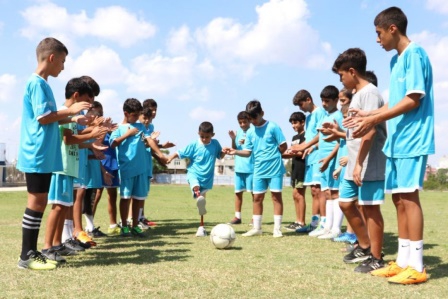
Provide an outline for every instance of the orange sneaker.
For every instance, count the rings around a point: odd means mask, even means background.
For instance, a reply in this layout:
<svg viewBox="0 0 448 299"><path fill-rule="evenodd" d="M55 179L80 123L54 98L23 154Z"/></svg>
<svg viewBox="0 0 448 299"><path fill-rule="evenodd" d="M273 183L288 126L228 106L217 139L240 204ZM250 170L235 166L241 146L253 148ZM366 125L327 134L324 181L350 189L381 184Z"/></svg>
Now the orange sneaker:
<svg viewBox="0 0 448 299"><path fill-rule="evenodd" d="M398 274L388 279L389 284L390 283L401 284L407 285L408 284L415 284L422 283L427 281L426 269L423 269L423 272L419 272L415 270L415 269L411 267L407 267L405 270Z"/></svg>
<svg viewBox="0 0 448 299"><path fill-rule="evenodd" d="M96 246L96 242L94 242L92 238L84 231L81 231L77 234L76 239L83 243L88 243L92 246Z"/></svg>
<svg viewBox="0 0 448 299"><path fill-rule="evenodd" d="M388 266L371 271L370 274L374 276L381 277L392 277L404 271L406 269L400 267L393 261L392 261L388 263Z"/></svg>

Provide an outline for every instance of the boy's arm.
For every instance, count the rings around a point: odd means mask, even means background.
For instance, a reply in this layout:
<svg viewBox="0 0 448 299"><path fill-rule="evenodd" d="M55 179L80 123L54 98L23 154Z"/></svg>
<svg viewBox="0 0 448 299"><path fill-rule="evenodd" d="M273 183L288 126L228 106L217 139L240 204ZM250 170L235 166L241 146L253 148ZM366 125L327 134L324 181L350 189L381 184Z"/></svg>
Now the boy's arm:
<svg viewBox="0 0 448 299"><path fill-rule="evenodd" d="M233 149L237 149L236 143L235 139L236 141L236 135L235 131L230 130L229 133L229 137L231 138L232 142L232 147Z"/></svg>
<svg viewBox="0 0 448 299"><path fill-rule="evenodd" d="M63 135L64 143L68 145L76 144L80 144L88 140L93 139L100 137L104 135L108 132L108 129L103 127L95 127L94 129L89 132L85 134L73 134L72 130L68 129L64 129Z"/></svg>
<svg viewBox="0 0 448 299"><path fill-rule="evenodd" d="M251 155L252 151L248 150L238 150L231 148L226 147L222 149L223 153L230 155L237 155L243 157L249 157Z"/></svg>
<svg viewBox="0 0 448 299"><path fill-rule="evenodd" d="M327 169L330 162L333 158L335 158L339 149L340 145L338 142L328 156L318 162L322 162L322 164L320 168L320 171L323 172Z"/></svg>
<svg viewBox="0 0 448 299"><path fill-rule="evenodd" d="M167 164L168 164L173 160L177 158L179 158L179 156L177 152L169 156L167 160Z"/></svg>
<svg viewBox="0 0 448 299"><path fill-rule="evenodd" d="M319 139L319 134L316 134L316 135L313 139L308 142L305 141L305 142L291 146L291 150L296 151L303 151L308 148L318 143Z"/></svg>
<svg viewBox="0 0 448 299"><path fill-rule="evenodd" d="M86 110L90 108L91 104L87 102L79 102L74 104L67 109L55 111L37 119L41 125L44 125L60 121L69 117L72 116L72 120L76 121L77 117L73 115L77 114L82 110Z"/></svg>
<svg viewBox="0 0 448 299"><path fill-rule="evenodd" d="M158 161L162 163L162 164L166 164L168 163L167 160L168 160L166 156L161 152L157 143L157 142L150 137L147 137L145 138L148 145L149 148L150 146L152 153L153 153L158 156Z"/></svg>
<svg viewBox="0 0 448 299"><path fill-rule="evenodd" d="M286 142L284 142L280 144L278 148L279 148L280 153L282 154L286 151L288 147Z"/></svg>
<svg viewBox="0 0 448 299"><path fill-rule="evenodd" d="M361 186L362 184L362 179L361 175L363 166L363 163L369 152L376 132L376 130L374 126L370 131L366 132L368 133L362 137L360 146L356 160L355 167L353 173L353 181L354 181L356 185Z"/></svg>
<svg viewBox="0 0 448 299"><path fill-rule="evenodd" d="M127 131L122 135L114 139L111 145L110 144L111 148L114 148L118 146L126 139L131 136L133 136L140 132L137 128L133 127L134 128L129 127Z"/></svg>

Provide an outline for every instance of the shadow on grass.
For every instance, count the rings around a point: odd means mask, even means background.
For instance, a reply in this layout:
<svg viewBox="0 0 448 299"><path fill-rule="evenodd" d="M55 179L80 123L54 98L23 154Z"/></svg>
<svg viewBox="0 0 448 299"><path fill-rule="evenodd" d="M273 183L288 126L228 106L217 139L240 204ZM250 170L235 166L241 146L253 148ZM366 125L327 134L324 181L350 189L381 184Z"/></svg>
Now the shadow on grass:
<svg viewBox="0 0 448 299"><path fill-rule="evenodd" d="M434 279L439 279L448 277L448 263L442 264L440 264L441 260L439 257L431 256L424 256L424 261L426 265L430 268L428 272L429 275L431 280Z"/></svg>

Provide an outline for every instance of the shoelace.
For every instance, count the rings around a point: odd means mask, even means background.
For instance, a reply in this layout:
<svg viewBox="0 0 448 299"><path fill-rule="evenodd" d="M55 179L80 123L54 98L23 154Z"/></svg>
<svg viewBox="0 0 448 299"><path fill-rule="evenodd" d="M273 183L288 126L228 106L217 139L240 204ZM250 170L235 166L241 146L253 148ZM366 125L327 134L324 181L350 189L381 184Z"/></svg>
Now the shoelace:
<svg viewBox="0 0 448 299"><path fill-rule="evenodd" d="M37 262L44 264L48 263L47 262L47 259L42 254L42 253L37 251L37 252L34 253L29 257L32 258Z"/></svg>

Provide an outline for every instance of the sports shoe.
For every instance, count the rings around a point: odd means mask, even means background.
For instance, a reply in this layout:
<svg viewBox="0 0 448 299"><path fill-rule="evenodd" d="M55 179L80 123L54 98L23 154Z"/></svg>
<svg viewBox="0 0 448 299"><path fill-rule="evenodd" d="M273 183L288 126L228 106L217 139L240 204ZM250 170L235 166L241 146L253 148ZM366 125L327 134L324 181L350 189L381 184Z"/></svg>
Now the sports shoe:
<svg viewBox="0 0 448 299"><path fill-rule="evenodd" d="M260 229L252 228L252 229L241 235L244 237L249 237L258 235L262 235L262 230Z"/></svg>
<svg viewBox="0 0 448 299"><path fill-rule="evenodd" d="M85 249L88 249L92 247L93 246L89 243L84 243L76 239L75 238L75 242L80 246Z"/></svg>
<svg viewBox="0 0 448 299"><path fill-rule="evenodd" d="M135 226L137 227L130 228L132 229L130 230L132 235L136 237L144 238L146 236L143 233L143 232L139 226Z"/></svg>
<svg viewBox="0 0 448 299"><path fill-rule="evenodd" d="M334 242L343 242L353 244L357 241L357 238L355 234L353 233L351 233L345 232L341 234L333 239Z"/></svg>
<svg viewBox="0 0 448 299"><path fill-rule="evenodd" d="M61 246L55 247L52 249L59 254L61 256L70 256L77 255L77 251L70 249L63 244L59 245Z"/></svg>
<svg viewBox="0 0 448 299"><path fill-rule="evenodd" d="M390 261L387 266L384 267L370 272L371 275L379 277L392 277L396 275L397 275L405 270L406 270L406 268L402 268L395 263L397 262L391 261Z"/></svg>
<svg viewBox="0 0 448 299"><path fill-rule="evenodd" d="M296 222L292 222L292 223L284 227L286 230L291 231L296 231L296 228L297 230L300 224Z"/></svg>
<svg viewBox="0 0 448 299"><path fill-rule="evenodd" d="M204 227L203 226L199 226L197 231L196 233L196 237L206 237L207 235L207 233Z"/></svg>
<svg viewBox="0 0 448 299"><path fill-rule="evenodd" d="M326 240L333 239L337 237L338 237L339 233L337 232L330 231L322 235L318 236L318 239L322 239Z"/></svg>
<svg viewBox="0 0 448 299"><path fill-rule="evenodd" d="M327 230L323 227L325 226L319 225L318 228L317 228L309 233L308 235L311 237L317 237L321 235L323 235L329 232L329 230Z"/></svg>
<svg viewBox="0 0 448 299"><path fill-rule="evenodd" d="M140 221L138 222L138 226L141 230L145 230L149 229L149 226L148 226L144 223Z"/></svg>
<svg viewBox="0 0 448 299"><path fill-rule="evenodd" d="M343 261L346 263L355 263L364 261L369 258L371 254L370 249L370 247L363 249L362 248L358 246L359 247L354 248L351 252L344 256Z"/></svg>
<svg viewBox="0 0 448 299"><path fill-rule="evenodd" d="M417 271L413 268L409 266L400 273L394 276L389 278L388 281L389 283L402 284L406 285L407 284L415 284L422 283L427 281L426 269L424 267L423 272L419 272Z"/></svg>
<svg viewBox="0 0 448 299"><path fill-rule="evenodd" d="M140 219L140 223L141 222L150 228L155 228L157 225L157 223L149 220L146 218L144 217Z"/></svg>
<svg viewBox="0 0 448 299"><path fill-rule="evenodd" d="M106 237L107 235L101 231L100 232L100 227L98 227L94 228L91 232L87 232L89 236L93 238L102 237Z"/></svg>
<svg viewBox="0 0 448 299"><path fill-rule="evenodd" d="M96 242L94 242L92 238L84 231L81 231L77 234L76 239L82 243L87 244L87 243L91 245L92 246L96 246Z"/></svg>
<svg viewBox="0 0 448 299"><path fill-rule="evenodd" d="M354 270L355 272L362 273L368 273L375 270L384 268L386 265L383 259L376 259L375 257L371 256L370 257L357 266Z"/></svg>
<svg viewBox="0 0 448 299"><path fill-rule="evenodd" d="M201 195L199 188L198 190L194 191L193 192L194 196L193 194L194 198L199 198Z"/></svg>
<svg viewBox="0 0 448 299"><path fill-rule="evenodd" d="M79 251L85 251L85 248L79 245L77 241L75 239L71 238L69 239L67 239L63 244L64 246L70 250L78 252Z"/></svg>
<svg viewBox="0 0 448 299"><path fill-rule="evenodd" d="M318 227L316 226L314 226L310 224L308 225L306 225L296 229L295 232L298 233L309 233L313 231Z"/></svg>
<svg viewBox="0 0 448 299"><path fill-rule="evenodd" d="M55 265L66 263L66 260L55 251L50 248L51 249L46 250L42 250L42 255L46 258L47 262L48 263L52 263Z"/></svg>
<svg viewBox="0 0 448 299"><path fill-rule="evenodd" d="M52 270L56 268L56 265L52 263L48 263L46 259L40 252L31 250L27 253L29 257L28 260L22 260L19 256L18 263L18 268L22 269L39 270Z"/></svg>
<svg viewBox="0 0 448 299"><path fill-rule="evenodd" d="M108 236L115 236L120 235L120 233L121 231L119 226L117 225L116 227L112 228L109 227L107 232Z"/></svg>
<svg viewBox="0 0 448 299"><path fill-rule="evenodd" d="M275 238L279 238L283 237L283 235L280 229L274 229L273 232L273 237Z"/></svg>
<svg viewBox="0 0 448 299"><path fill-rule="evenodd" d="M120 236L124 237L128 237L132 236L132 232L131 234L130 230L128 226L123 226L122 228L121 226L120 232Z"/></svg>
<svg viewBox="0 0 448 299"><path fill-rule="evenodd" d="M197 199L197 206L199 213L199 215L203 216L204 215L207 213L205 206L206 206L206 202L205 197L201 196L200 195Z"/></svg>
<svg viewBox="0 0 448 299"><path fill-rule="evenodd" d="M231 225L241 224L242 222L240 218L235 217L229 222L227 223Z"/></svg>

